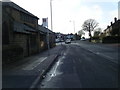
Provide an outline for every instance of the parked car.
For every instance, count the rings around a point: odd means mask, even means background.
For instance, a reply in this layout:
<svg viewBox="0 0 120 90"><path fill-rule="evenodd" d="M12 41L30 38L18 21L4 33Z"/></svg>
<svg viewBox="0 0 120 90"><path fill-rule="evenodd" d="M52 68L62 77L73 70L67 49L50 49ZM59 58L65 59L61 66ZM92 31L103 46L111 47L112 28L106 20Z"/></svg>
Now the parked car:
<svg viewBox="0 0 120 90"><path fill-rule="evenodd" d="M66 39L65 43L67 44L71 43L71 39Z"/></svg>
<svg viewBox="0 0 120 90"><path fill-rule="evenodd" d="M57 43L61 41L58 39L55 40L56 44Z"/></svg>
<svg viewBox="0 0 120 90"><path fill-rule="evenodd" d="M87 39L81 38L81 41L85 41Z"/></svg>

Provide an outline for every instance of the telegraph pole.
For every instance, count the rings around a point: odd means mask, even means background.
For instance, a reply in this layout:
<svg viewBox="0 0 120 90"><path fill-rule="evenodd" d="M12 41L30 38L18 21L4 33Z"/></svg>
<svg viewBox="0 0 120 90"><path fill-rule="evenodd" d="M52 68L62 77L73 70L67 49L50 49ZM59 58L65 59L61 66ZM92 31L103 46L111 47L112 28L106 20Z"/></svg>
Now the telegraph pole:
<svg viewBox="0 0 120 90"><path fill-rule="evenodd" d="M50 50L49 39L49 33L48 24L47 26L47 40L48 52L48 56L50 55L49 48ZM48 20L48 18L46 19ZM47 22L48 22L49 21L47 21Z"/></svg>
<svg viewBox="0 0 120 90"><path fill-rule="evenodd" d="M53 32L53 26L52 15L52 0L50 0L50 8L51 20L51 29Z"/></svg>
<svg viewBox="0 0 120 90"><path fill-rule="evenodd" d="M71 20L69 21L73 23L74 35L74 40L76 40L75 33L75 21L73 20L72 22Z"/></svg>

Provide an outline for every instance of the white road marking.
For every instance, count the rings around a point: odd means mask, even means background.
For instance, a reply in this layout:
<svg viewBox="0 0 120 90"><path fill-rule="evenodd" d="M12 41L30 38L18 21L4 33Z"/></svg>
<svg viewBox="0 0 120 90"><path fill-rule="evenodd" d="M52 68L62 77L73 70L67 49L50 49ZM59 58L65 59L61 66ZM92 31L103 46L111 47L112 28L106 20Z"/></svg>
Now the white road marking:
<svg viewBox="0 0 120 90"><path fill-rule="evenodd" d="M36 67L46 59L48 58L46 57L42 57L40 58L37 60L36 60L27 66L21 69L24 70L32 70Z"/></svg>

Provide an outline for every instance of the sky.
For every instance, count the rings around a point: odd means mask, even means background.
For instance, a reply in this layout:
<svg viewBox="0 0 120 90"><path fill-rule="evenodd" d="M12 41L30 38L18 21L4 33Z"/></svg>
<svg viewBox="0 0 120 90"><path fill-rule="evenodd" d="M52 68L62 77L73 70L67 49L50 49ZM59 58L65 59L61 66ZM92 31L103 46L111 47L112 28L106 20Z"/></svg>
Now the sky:
<svg viewBox="0 0 120 90"><path fill-rule="evenodd" d="M56 32L60 32L65 34L77 32L83 28L81 27L85 20L90 19L95 19L99 24L98 28L99 27L102 28L104 30L107 26L108 24L109 26L111 21L114 22L114 17L117 17L118 19L118 1L120 1L120 0L52 0L52 11L53 25L53 29L52 31ZM50 0L10 0L14 2L25 9L26 10L30 12L39 18L39 23L41 26L42 22L42 18L47 18L48 16L48 28L51 29L50 6ZM75 26L75 30L74 32L74 28Z"/></svg>

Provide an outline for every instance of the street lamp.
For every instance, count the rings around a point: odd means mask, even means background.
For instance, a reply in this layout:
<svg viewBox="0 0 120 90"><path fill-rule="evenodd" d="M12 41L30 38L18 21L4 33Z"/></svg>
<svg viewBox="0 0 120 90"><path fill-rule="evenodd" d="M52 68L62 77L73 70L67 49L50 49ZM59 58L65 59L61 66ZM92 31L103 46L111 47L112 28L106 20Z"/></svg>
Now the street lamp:
<svg viewBox="0 0 120 90"><path fill-rule="evenodd" d="M69 21L73 23L74 31L74 35L75 33L75 21L73 20L72 22L71 20Z"/></svg>
<svg viewBox="0 0 120 90"><path fill-rule="evenodd" d="M50 8L51 20L51 29L53 32L53 27L52 16L52 0L50 0Z"/></svg>
<svg viewBox="0 0 120 90"><path fill-rule="evenodd" d="M47 39L48 51L48 57L50 54L49 49L50 49L49 36L49 30L47 30ZM52 0L50 0L50 7L51 19L51 30L53 30L52 19ZM48 27L47 26L47 28L48 28Z"/></svg>
<svg viewBox="0 0 120 90"><path fill-rule="evenodd" d="M74 33L74 38L76 41L75 32L75 21L73 20L72 22L71 20L69 21L73 23Z"/></svg>

